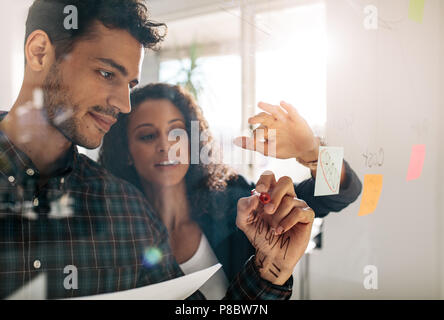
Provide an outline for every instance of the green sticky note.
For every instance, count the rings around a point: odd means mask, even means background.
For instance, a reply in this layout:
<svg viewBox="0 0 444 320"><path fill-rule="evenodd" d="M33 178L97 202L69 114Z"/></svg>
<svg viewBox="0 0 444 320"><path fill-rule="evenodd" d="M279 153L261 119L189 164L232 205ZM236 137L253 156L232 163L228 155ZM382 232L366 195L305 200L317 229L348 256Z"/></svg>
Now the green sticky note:
<svg viewBox="0 0 444 320"><path fill-rule="evenodd" d="M422 23L424 10L425 0L410 0L409 9L409 19L419 23Z"/></svg>

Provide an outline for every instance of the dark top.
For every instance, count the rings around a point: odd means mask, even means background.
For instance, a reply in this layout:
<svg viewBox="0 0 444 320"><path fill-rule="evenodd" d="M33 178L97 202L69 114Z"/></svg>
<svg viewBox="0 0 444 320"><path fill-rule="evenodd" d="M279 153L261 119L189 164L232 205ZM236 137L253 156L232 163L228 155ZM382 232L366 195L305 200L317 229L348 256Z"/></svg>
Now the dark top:
<svg viewBox="0 0 444 320"><path fill-rule="evenodd" d="M42 273L46 273L48 281L47 288L47 298L54 299L92 295L134 288L171 279L183 275L174 258L168 245L168 235L163 225L138 190L128 183L113 177L97 164L85 156L78 154L75 147L71 148L67 156L66 166L50 179L44 187L38 187L39 173L28 157L11 143L4 133L0 132L0 298L5 298ZM65 278L70 274L64 272L66 266L74 266L77 271L78 284L71 282L72 287L65 287ZM158 253L158 259L150 264L144 261L144 252L151 248Z"/></svg>

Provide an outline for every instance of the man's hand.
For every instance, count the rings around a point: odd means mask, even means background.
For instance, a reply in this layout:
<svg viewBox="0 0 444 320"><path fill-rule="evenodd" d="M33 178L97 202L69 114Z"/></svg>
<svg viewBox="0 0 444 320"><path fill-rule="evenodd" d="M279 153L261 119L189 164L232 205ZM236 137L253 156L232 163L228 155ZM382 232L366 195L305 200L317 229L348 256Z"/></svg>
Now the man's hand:
<svg viewBox="0 0 444 320"><path fill-rule="evenodd" d="M268 192L271 196L271 202L263 206L260 202L258 196L253 196L246 198L241 198L238 202L238 211L236 223L237 227L243 231L256 250L255 262L262 278L275 284L282 285L289 279L295 266L306 250L309 241L315 214L311 208L303 201L296 198L292 180L286 176L276 182L274 174L266 171L260 178L257 184L256 191L261 192Z"/></svg>
<svg viewBox="0 0 444 320"><path fill-rule="evenodd" d="M299 158L308 162L317 160L319 149L319 140L315 138L314 134L304 118L302 118L295 108L289 104L283 102L278 106L261 102L257 105L264 111L249 119L249 124L260 124L260 126L253 131L253 137L237 137L233 142L238 146L250 150L257 151L267 156L273 156L280 159ZM263 130L263 136L259 137L260 130ZM275 134L272 134L273 131L268 130L275 130ZM260 141L263 137L264 142ZM275 151L275 155L271 153Z"/></svg>

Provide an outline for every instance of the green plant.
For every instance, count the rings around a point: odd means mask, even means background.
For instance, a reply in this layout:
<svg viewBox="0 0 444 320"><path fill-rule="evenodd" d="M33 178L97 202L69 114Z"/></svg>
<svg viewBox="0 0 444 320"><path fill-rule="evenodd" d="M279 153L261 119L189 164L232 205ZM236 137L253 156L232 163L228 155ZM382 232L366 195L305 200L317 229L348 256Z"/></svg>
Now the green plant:
<svg viewBox="0 0 444 320"><path fill-rule="evenodd" d="M188 90L188 91L192 93L196 100L199 98L199 95L202 90L202 87L197 77L199 73L198 54L198 45L193 42L189 48L189 65L185 65L182 61L182 67L180 71L179 70L179 75L185 75L185 79L182 81L178 81L176 84L181 86Z"/></svg>

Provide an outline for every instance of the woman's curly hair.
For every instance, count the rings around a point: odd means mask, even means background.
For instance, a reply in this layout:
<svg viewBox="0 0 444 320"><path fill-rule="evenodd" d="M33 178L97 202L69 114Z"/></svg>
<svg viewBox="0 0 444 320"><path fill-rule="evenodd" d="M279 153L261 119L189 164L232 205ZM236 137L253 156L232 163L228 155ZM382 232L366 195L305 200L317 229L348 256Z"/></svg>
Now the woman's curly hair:
<svg viewBox="0 0 444 320"><path fill-rule="evenodd" d="M200 133L206 132L207 140L199 142L199 155L203 147L207 151L209 158L208 164L191 164L185 178L188 199L193 207L198 207L200 213L204 213L207 206L208 191L224 191L228 181L236 179L237 175L233 169L219 161L219 155L212 136L209 131L209 126L203 115L202 111L191 94L181 87L176 85L157 83L135 89L131 94L132 111L136 110L139 105L147 100L158 100L165 99L171 102L184 116L187 135L191 138L191 121L198 121ZM114 175L131 183L144 192L139 176L134 166L129 164L129 151L127 131L130 114L121 114L118 121L105 136L99 155L99 163Z"/></svg>

